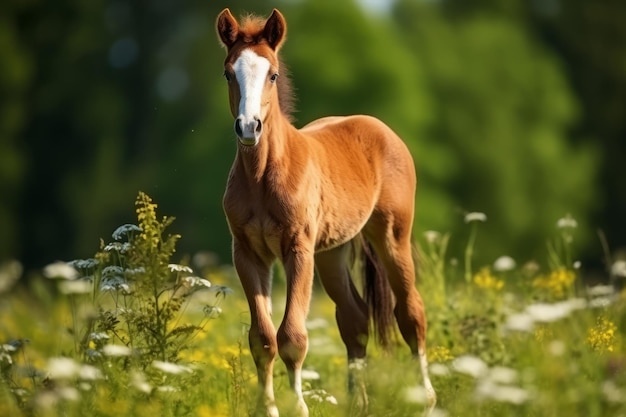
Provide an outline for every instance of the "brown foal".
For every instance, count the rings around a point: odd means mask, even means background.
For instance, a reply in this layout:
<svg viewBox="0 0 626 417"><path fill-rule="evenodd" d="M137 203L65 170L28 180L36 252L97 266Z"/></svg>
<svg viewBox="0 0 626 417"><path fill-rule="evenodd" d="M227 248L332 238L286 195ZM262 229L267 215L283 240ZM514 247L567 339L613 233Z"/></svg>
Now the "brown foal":
<svg viewBox="0 0 626 417"><path fill-rule="evenodd" d="M248 301L251 315L249 344L258 372L259 392L257 411L258 415L278 416L273 387L273 367L276 354L280 355L287 368L291 388L295 394L297 415L309 416L302 392L301 369L309 346L305 322L308 313L315 268L326 291L336 305L336 319L349 359L349 382L353 383L356 365L365 359L370 319L377 325L379 339L385 343L388 333L385 328L395 318L402 336L419 362L429 402L428 410L433 408L437 397L428 376L425 343L426 323L423 301L415 286L415 274L411 243L416 177L413 160L403 141L381 121L369 116L329 117L317 120L300 129L293 127L289 117L289 90L286 77L280 77L281 65L277 55L286 35L286 21L276 8L267 20L249 15L239 23L226 8L217 18L217 33L227 52L223 71L228 83L230 106L235 122L234 129L238 138L237 153L230 172L223 203L233 240L233 261ZM271 266L277 258L283 264L287 281L286 307L283 320L277 333L271 319ZM356 290L350 274L355 249L367 252L368 277L364 297Z"/></svg>

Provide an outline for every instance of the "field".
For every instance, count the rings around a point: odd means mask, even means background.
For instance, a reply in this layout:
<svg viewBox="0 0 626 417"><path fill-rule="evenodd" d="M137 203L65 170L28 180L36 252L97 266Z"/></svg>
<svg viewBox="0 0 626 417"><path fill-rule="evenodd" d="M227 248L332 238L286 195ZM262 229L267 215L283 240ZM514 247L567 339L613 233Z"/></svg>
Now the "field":
<svg viewBox="0 0 626 417"><path fill-rule="evenodd" d="M247 344L249 313L235 273L228 266L187 267L191 260L173 261L178 236L167 234L173 219L156 217L156 205L143 193L137 199L137 225L123 225L114 232L111 243L103 242L95 258L52 264L25 284L10 285L21 276L18 263L5 263L0 270L0 416L251 416L256 393L256 376ZM471 231L464 259L457 261L447 258L448 235L428 231L415 242L420 255L418 287L425 300L429 322L428 339L431 377L439 398L434 416L626 416L626 292L621 291L626 265L617 261L607 273L605 285L587 287L569 249L576 227L575 219L561 218L546 250L548 262L519 264L505 256L488 266L472 266L474 239L485 216L474 212L466 218ZM349 415L345 352L334 321L334 307L317 283L308 323L310 348L305 367L305 387L311 416ZM373 416L420 416L424 408L419 367L399 340L389 353L370 343L366 379L369 396L369 414ZM283 365L277 361L274 380L280 410L290 409L289 387ZM277 268L274 303L276 324L282 316L285 279Z"/></svg>

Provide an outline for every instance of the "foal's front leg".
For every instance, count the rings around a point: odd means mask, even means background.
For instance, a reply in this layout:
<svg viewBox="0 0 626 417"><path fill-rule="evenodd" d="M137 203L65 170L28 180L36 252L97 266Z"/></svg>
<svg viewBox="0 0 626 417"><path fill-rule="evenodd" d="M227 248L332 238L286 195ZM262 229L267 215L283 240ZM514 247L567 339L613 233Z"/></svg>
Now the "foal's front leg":
<svg viewBox="0 0 626 417"><path fill-rule="evenodd" d="M270 266L253 253L245 249L246 245L235 240L233 247L234 263L249 304L251 319L249 335L249 345L257 370L259 389L256 407L256 416L278 417L279 415L275 402L273 386L273 367L277 349L276 333L271 318L271 283Z"/></svg>
<svg viewBox="0 0 626 417"><path fill-rule="evenodd" d="M285 314L277 334L279 354L286 366L291 387L296 395L297 406L297 414L302 417L307 417L309 413L303 397L301 371L308 347L308 337L305 324L308 312L311 297L314 268L314 260L313 249L302 249L294 245L294 249L283 259L287 281L287 290Z"/></svg>

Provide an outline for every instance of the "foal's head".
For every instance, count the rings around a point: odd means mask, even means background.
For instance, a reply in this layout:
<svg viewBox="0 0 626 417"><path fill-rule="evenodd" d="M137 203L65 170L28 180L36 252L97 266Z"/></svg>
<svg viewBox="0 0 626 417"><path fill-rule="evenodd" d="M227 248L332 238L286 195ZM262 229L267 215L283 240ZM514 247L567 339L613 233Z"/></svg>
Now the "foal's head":
<svg viewBox="0 0 626 417"><path fill-rule="evenodd" d="M219 14L216 25L220 40L227 50L227 56L224 63L224 75L228 83L231 112L236 119L234 129L241 143L248 146L257 145L263 131L263 126L272 103L278 104L277 84L280 66L277 54L285 38L286 30L286 21L276 8L266 21L256 17L247 17L239 24L227 8Z"/></svg>

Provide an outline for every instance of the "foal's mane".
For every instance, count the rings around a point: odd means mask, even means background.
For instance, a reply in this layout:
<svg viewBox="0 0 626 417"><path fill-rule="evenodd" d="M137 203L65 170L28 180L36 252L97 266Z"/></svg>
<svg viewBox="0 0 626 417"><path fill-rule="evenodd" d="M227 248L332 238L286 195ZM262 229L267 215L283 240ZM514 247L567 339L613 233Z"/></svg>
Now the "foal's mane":
<svg viewBox="0 0 626 417"><path fill-rule="evenodd" d="M280 71L279 76L277 80L278 96L281 111L291 123L294 119L293 114L295 111L295 97L289 69L284 63L281 58L277 53ZM265 26L266 18L252 14L247 14L241 18L239 29L239 37L245 44L258 44L267 42L263 38L263 30Z"/></svg>

